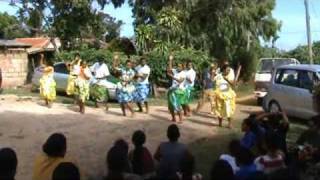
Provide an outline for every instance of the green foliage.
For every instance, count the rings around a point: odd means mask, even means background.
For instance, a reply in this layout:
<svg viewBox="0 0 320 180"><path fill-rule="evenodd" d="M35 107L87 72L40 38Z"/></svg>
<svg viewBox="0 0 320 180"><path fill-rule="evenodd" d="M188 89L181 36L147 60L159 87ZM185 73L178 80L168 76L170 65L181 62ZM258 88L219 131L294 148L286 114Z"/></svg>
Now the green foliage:
<svg viewBox="0 0 320 180"><path fill-rule="evenodd" d="M0 13L0 39L13 39L15 38L28 36L28 33L23 29L21 24L15 16L12 16L8 14L6 12L4 13Z"/></svg>
<svg viewBox="0 0 320 180"><path fill-rule="evenodd" d="M301 62L302 63L309 63L309 57L308 50L308 46L304 45L305 46L299 46L292 50L282 54L282 56L287 57L295 58ZM316 64L320 64L320 41L313 43L313 52L314 56L313 57L314 61Z"/></svg>
<svg viewBox="0 0 320 180"><path fill-rule="evenodd" d="M110 51L117 52L122 52L127 55L132 55L136 54L136 50L134 45L131 41L130 39L126 38L114 38L110 43L108 48Z"/></svg>

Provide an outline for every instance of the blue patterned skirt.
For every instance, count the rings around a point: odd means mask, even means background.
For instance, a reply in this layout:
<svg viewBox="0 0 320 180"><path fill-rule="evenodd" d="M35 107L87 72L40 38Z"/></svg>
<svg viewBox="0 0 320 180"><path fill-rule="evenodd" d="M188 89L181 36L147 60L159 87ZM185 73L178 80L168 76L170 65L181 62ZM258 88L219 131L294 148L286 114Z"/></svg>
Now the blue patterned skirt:
<svg viewBox="0 0 320 180"><path fill-rule="evenodd" d="M139 84L139 83L135 85L135 90L133 94L133 98L134 102L137 102L142 103L146 101L147 101L148 96L150 91L149 84Z"/></svg>

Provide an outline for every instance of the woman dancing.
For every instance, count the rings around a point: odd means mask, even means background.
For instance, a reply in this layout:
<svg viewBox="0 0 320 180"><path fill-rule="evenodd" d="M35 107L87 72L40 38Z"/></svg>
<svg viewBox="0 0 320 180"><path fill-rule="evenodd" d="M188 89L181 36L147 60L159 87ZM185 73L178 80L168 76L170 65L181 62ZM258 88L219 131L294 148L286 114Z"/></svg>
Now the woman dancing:
<svg viewBox="0 0 320 180"><path fill-rule="evenodd" d="M39 81L40 81L40 93L41 97L45 100L46 107L47 105L49 109L50 108L52 107L52 103L56 98L56 83L53 76L54 74L54 68L47 63L46 62L46 67L43 68L43 74Z"/></svg>
<svg viewBox="0 0 320 180"><path fill-rule="evenodd" d="M173 69L173 57L171 54L169 57L169 68L167 73L168 75L172 80L172 85L169 90L168 93L168 108L172 117L172 122L177 122L176 120L175 113L178 113L179 119L178 123L182 123L183 118L182 117L182 105L181 103L185 101L184 98L186 97L185 94L185 86L184 88L185 83L184 82L186 78L186 73L185 75L184 67L182 63L178 63L177 65L177 69Z"/></svg>

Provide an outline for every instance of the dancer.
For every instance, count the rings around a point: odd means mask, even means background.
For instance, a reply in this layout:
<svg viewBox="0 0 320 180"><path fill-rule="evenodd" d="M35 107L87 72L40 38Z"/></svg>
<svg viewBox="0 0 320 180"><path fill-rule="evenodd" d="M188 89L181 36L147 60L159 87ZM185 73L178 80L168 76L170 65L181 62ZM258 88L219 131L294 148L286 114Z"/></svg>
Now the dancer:
<svg viewBox="0 0 320 180"><path fill-rule="evenodd" d="M168 93L168 108L172 117L172 122L177 122L176 120L175 113L178 113L179 119L178 123L182 123L183 118L182 117L182 106L181 102L183 102L183 98L185 98L185 91L184 82L186 78L186 73L185 75L184 67L182 63L178 63L177 65L177 69L173 69L172 65L173 63L173 57L171 54L169 57L169 68L167 73L168 75L172 80L172 85L169 90Z"/></svg>
<svg viewBox="0 0 320 180"><path fill-rule="evenodd" d="M192 93L194 86L196 76L196 72L194 71L192 62L189 59L186 64L186 68L185 72L186 78L184 82L185 90L185 98L182 99L185 101L181 102L184 111L184 115L187 116L191 116L191 110L189 105L192 99Z"/></svg>
<svg viewBox="0 0 320 180"><path fill-rule="evenodd" d="M222 121L225 117L228 121L228 128L232 128L231 119L235 111L235 107L236 95L232 88L233 84L233 79L230 79L230 69L232 69L228 66L224 66L220 69L222 74L218 74L216 78L215 79L217 86L216 91L215 89L216 101L216 110L215 112L218 117L220 128L222 125Z"/></svg>
<svg viewBox="0 0 320 180"><path fill-rule="evenodd" d="M74 95L75 87L75 81L80 72L80 65L81 61L80 54L78 53L75 54L75 59L69 65L69 69L70 73L68 78L68 82L66 92L68 96Z"/></svg>
<svg viewBox="0 0 320 180"><path fill-rule="evenodd" d="M148 100L147 100L150 90L149 80L150 72L150 68L147 64L147 61L143 56L140 60L140 64L135 68L137 73L136 75L137 81L136 85L135 86L136 89L134 95L134 100L139 108L139 112L143 112L143 109L142 104L144 104L146 109L146 113L150 112L149 111Z"/></svg>
<svg viewBox="0 0 320 180"><path fill-rule="evenodd" d="M40 93L41 97L45 100L46 107L47 105L49 109L50 108L52 107L52 103L56 98L56 83L53 76L54 74L54 68L47 63L46 62L46 66L43 69L43 74L39 81L40 81Z"/></svg>
<svg viewBox="0 0 320 180"><path fill-rule="evenodd" d="M80 70L80 72L76 80L75 81L75 89L74 93L78 104L80 109L80 111L79 112L83 114L85 113L85 101L89 99L89 80L92 76L92 75L85 61L81 61Z"/></svg>
<svg viewBox="0 0 320 180"><path fill-rule="evenodd" d="M90 96L93 100L95 102L95 106L98 108L99 107L99 103L105 103L106 109L107 111L108 109L108 104L109 94L108 90L104 85L104 83L108 83L106 81L106 79L110 74L108 67L104 62L104 58L100 58L97 62L90 67L91 72L92 72L94 77L91 83L90 90Z"/></svg>
<svg viewBox="0 0 320 180"><path fill-rule="evenodd" d="M120 67L113 68L117 70L121 73L121 81L117 83L117 87L116 92L117 99L120 104L123 115L124 116L126 116L126 107L131 113L132 118L134 116L134 112L131 104L133 100L133 95L132 95L135 89L135 88L132 82L135 75L135 73L133 69L132 68L132 64L130 60L127 60L126 63L126 67L124 68L118 68Z"/></svg>
<svg viewBox="0 0 320 180"><path fill-rule="evenodd" d="M196 113L198 113L203 106L205 102L205 101L209 101L211 109L210 110L210 114L214 115L215 100L215 96L214 92L216 85L214 79L216 75L216 65L212 63L209 68L205 69L205 70L202 76L202 85L203 89L202 92L202 96L201 96L196 109Z"/></svg>

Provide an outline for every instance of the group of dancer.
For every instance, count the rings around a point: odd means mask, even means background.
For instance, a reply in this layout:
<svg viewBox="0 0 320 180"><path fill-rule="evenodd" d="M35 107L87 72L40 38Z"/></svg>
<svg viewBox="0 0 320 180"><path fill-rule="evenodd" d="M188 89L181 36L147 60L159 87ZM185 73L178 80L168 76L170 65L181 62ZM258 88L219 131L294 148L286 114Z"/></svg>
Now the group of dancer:
<svg viewBox="0 0 320 180"><path fill-rule="evenodd" d="M109 93L105 84L111 81L116 85L116 98L120 105L123 114L125 117L128 109L133 117L135 113L133 106L134 102L139 109L139 112L143 112L143 106L145 109L145 113L149 113L148 97L150 93L150 87L149 78L151 70L147 63L146 58L142 57L138 65L134 66L132 61L129 58L124 65L120 64L119 56L115 55L113 61L111 72L109 70L108 66L104 63L104 59L99 59L96 63L89 67L85 61L81 60L80 55L76 53L74 61L68 64L70 72L68 80L68 85L66 89L67 94L74 97L75 103L79 105L79 113L85 113L85 102L91 97L97 107L99 103L104 103L108 111L108 105ZM233 89L235 76L233 70L229 65L227 61L225 61L219 68L216 64L211 64L210 68L206 70L203 78L203 86L204 90L197 107L196 112L199 111L205 99L210 99L211 105L212 113L216 115L219 121L219 126L222 126L223 119L228 119L228 128L232 128L231 119L235 111L235 101L236 95ZM184 63L180 62L176 63L176 68L173 67L174 56L170 54L167 71L167 74L172 83L167 94L168 100L168 107L173 122L182 123L184 116L191 116L191 110L190 105L194 89L195 81L197 76L191 61L186 59ZM56 97L56 92L55 88L56 84L53 77L54 71L53 67L48 64L43 69L43 75L40 81L40 94L45 99L46 105L51 106ZM106 80L112 74L115 78ZM175 116L178 115L178 120Z"/></svg>
<svg viewBox="0 0 320 180"><path fill-rule="evenodd" d="M75 103L79 105L79 113L85 113L85 102L90 98L95 102L96 108L102 103L104 103L107 111L108 108L109 93L107 87L110 83L116 84L116 97L121 107L123 115L126 116L126 109L130 110L132 117L134 114L132 103L136 103L140 112L143 112L143 105L144 105L147 113L149 112L148 99L150 88L149 82L150 68L147 64L146 58L142 57L138 66L134 67L131 60L127 60L124 66L120 65L119 56L115 55L112 67L112 71L110 72L108 67L103 58L98 59L98 61L91 66L81 59L79 54L77 53L74 60L70 63L67 64L70 72L68 79L68 84L66 90L67 95L74 97ZM54 69L50 64L46 63L46 66L39 66L42 69L43 75L40 80L40 94L44 99L47 106L51 108L52 107L52 103L56 98L56 83L54 79ZM114 78L107 78L109 77L116 77ZM110 76L112 74L115 76Z"/></svg>
<svg viewBox="0 0 320 180"><path fill-rule="evenodd" d="M209 99L211 104L211 108L212 114L216 115L219 121L219 126L222 126L223 119L228 120L228 127L232 129L231 119L235 111L235 105L236 95L233 89L235 77L233 69L229 65L227 61L224 61L222 65L218 68L216 64L211 64L210 68L206 71L204 76L202 85L204 89L196 110L197 113L203 105L205 100ZM196 74L191 61L186 60L186 64L180 63L176 63L176 68L173 68L173 61L174 57L171 55L169 58L169 64L167 72L168 76L172 79L172 85L169 90L168 95L168 108L172 117L172 121L180 123L183 121L183 115L187 116L191 116L191 110L189 105L191 101L192 97L192 93L194 89ZM177 121L176 114L179 116Z"/></svg>

